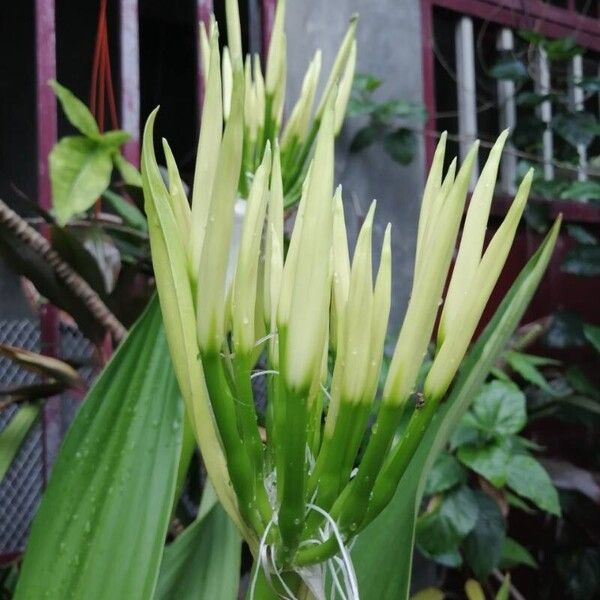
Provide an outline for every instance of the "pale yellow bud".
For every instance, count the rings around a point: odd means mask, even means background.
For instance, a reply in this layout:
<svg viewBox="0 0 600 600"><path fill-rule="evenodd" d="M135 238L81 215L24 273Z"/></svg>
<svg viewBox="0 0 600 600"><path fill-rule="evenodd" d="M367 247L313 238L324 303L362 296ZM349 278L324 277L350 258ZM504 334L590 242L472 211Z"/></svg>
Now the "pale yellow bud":
<svg viewBox="0 0 600 600"><path fill-rule="evenodd" d="M351 94L355 71L357 50L355 39L351 46L350 53L344 71L343 75L340 81L337 95L335 103L335 136L339 135L343 124L348 102Z"/></svg>
<svg viewBox="0 0 600 600"><path fill-rule="evenodd" d="M227 47L223 48L222 63L222 72L223 114L225 121L228 119L231 107L232 81L233 78L232 67L229 51Z"/></svg>

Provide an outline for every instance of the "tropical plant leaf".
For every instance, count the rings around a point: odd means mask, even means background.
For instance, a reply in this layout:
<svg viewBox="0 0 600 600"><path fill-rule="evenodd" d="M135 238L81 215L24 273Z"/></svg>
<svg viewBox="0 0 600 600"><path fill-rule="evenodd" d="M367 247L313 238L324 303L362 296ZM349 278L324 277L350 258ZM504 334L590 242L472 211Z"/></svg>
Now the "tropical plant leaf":
<svg viewBox="0 0 600 600"><path fill-rule="evenodd" d="M88 209L104 191L109 186L112 169L112 154L113 150L97 141L81 136L68 136L62 138L53 148L49 157L50 176L51 180L53 204L53 210L59 224L64 225L71 217Z"/></svg>
<svg viewBox="0 0 600 600"><path fill-rule="evenodd" d="M501 487L506 483L507 475L507 470L511 457L510 450L506 443L500 441L496 441L483 446L477 446L465 445L460 447L457 454L461 462L468 467L485 478L496 487Z"/></svg>
<svg viewBox="0 0 600 600"><path fill-rule="evenodd" d="M520 455L512 458L507 469L507 482L510 487L520 495L530 500L540 508L553 514L560 516L561 512L558 494L548 474L539 462L530 456Z"/></svg>
<svg viewBox="0 0 600 600"><path fill-rule="evenodd" d="M505 537L502 547L500 564L500 568L505 569L513 568L518 565L526 565L537 569L537 563L529 551L514 539L509 537Z"/></svg>
<svg viewBox="0 0 600 600"><path fill-rule="evenodd" d="M459 462L454 456L447 453L441 453L434 464L429 474L424 492L427 495L443 492L454 487L460 483L464 483L466 479L466 472Z"/></svg>
<svg viewBox="0 0 600 600"><path fill-rule="evenodd" d="M414 134L411 130L404 128L398 128L384 137L383 142L384 151L395 161L403 165L407 165L411 163L414 157L416 150L416 138Z"/></svg>
<svg viewBox="0 0 600 600"><path fill-rule="evenodd" d="M583 327L584 329L584 334L586 338L596 351L600 353L600 327L587 323L585 323Z"/></svg>
<svg viewBox="0 0 600 600"><path fill-rule="evenodd" d="M500 559L505 536L505 524L504 519L496 501L482 491L474 492L478 508L478 517L474 528L465 539L464 548L465 558L478 578L483 579L489 575L493 569L497 567Z"/></svg>
<svg viewBox="0 0 600 600"><path fill-rule="evenodd" d="M526 421L525 396L514 383L495 380L484 386L474 400L471 411L474 417L473 424L478 428L487 433L505 435L517 433L525 426Z"/></svg>
<svg viewBox="0 0 600 600"><path fill-rule="evenodd" d="M115 211L123 220L126 224L140 231L147 232L147 222L144 215L133 203L129 202L119 194L107 189L103 192L102 197L109 202L109 203Z"/></svg>
<svg viewBox="0 0 600 600"><path fill-rule="evenodd" d="M173 500L181 443L182 406L165 339L158 302L155 297L96 382L70 428L62 447L33 525L15 596L16 600L82 598L89 600L151 598L155 587Z"/></svg>
<svg viewBox="0 0 600 600"><path fill-rule="evenodd" d="M198 517L174 542L165 548L156 592L154 596L154 600L196 600L202 598L218 600L235 600L238 596L239 579L241 556L241 538L235 526L217 500L209 483L205 489Z"/></svg>
<svg viewBox="0 0 600 600"><path fill-rule="evenodd" d="M100 137L99 129L95 119L86 105L80 100L69 90L56 81L52 80L48 83L59 100L64 113L71 124L76 128L84 135L90 138L96 139Z"/></svg>
<svg viewBox="0 0 600 600"><path fill-rule="evenodd" d="M438 454L447 443L453 431L513 333L536 289L546 268L554 247L560 224L557 222L541 246L521 272L485 330L469 352L447 401L442 406L426 432L425 436L402 479L395 497L381 515L359 535L352 553L360 588L367 596L384 600L402 600L408 597L416 521L427 476ZM385 553L372 552L374 548L387 548Z"/></svg>
<svg viewBox="0 0 600 600"><path fill-rule="evenodd" d="M10 421L0 433L0 482L2 481L39 413L40 409L38 405L31 404L20 407L12 417Z"/></svg>

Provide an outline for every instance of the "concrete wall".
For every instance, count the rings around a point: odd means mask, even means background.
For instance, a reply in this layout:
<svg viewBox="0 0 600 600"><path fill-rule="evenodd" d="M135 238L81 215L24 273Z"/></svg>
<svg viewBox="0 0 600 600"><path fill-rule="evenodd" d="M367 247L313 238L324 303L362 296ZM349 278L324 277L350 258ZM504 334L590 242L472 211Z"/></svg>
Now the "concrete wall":
<svg viewBox="0 0 600 600"><path fill-rule="evenodd" d="M293 102L297 98L304 72L316 48L323 50L323 67L321 79L325 79L351 15L356 12L360 15L357 38L358 44L358 71L371 73L384 81L378 93L382 99L396 97L422 102L420 11L419 0L295 0L287 3L288 69L288 100ZM348 147L353 135L364 124L360 119L354 118L347 121L337 145L337 177L344 187L344 196L348 225L355 223L356 206L364 215L373 197L378 200L376 227L376 244L380 243L387 221L392 223L394 262L393 310L391 332L398 328L408 300L410 289L418 213L424 178L423 169L423 146L420 138L416 158L410 166L403 167L394 162L377 146L353 155L349 154Z"/></svg>

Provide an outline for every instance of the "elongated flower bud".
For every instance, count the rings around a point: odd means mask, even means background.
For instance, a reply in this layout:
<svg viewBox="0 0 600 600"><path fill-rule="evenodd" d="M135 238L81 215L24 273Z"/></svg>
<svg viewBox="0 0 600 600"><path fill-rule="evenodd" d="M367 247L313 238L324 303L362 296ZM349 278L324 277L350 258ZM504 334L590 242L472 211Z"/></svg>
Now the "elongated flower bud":
<svg viewBox="0 0 600 600"><path fill-rule="evenodd" d="M344 341L343 358L344 364L341 394L342 398L354 402L359 402L365 395L370 362L371 344L373 295L372 268L372 237L373 219L376 203L373 201L359 234L353 259L349 291L344 320Z"/></svg>
<svg viewBox="0 0 600 600"><path fill-rule="evenodd" d="M461 167L454 184L437 215L431 215L435 245L427 250L419 276L413 283L413 288L406 315L393 356L384 390L384 400L396 405L406 401L411 393L432 333L440 302L443 287L447 274L461 219L474 160L477 155L478 144L474 144Z"/></svg>
<svg viewBox="0 0 600 600"><path fill-rule="evenodd" d="M309 177L300 243L303 251L297 258L291 310L289 315L286 356L285 375L290 389L301 390L309 387L316 368L320 367L321 353L324 333L321 318L324 313L329 314L327 310L330 294L329 254L331 250L332 230L332 213L331 200L333 189L333 110L331 105L325 112L322 125L318 135L313 166Z"/></svg>
<svg viewBox="0 0 600 600"><path fill-rule="evenodd" d="M190 250L189 245L191 222L191 212L189 203L180 177L178 168L172 152L166 139L162 140L167 166L169 182L169 193L171 201L171 205L180 233L182 242L186 250L188 257L188 268L191 269L191 265L189 259L189 254Z"/></svg>
<svg viewBox="0 0 600 600"><path fill-rule="evenodd" d="M331 344L334 351L340 346L343 340L343 324L345 319L346 305L348 298L350 283L350 262L341 186L337 187L333 202L333 271L331 317Z"/></svg>
<svg viewBox="0 0 600 600"><path fill-rule="evenodd" d="M530 170L522 182L515 198L502 224L493 237L477 267L466 294L462 295L461 305L452 321L448 321L445 338L429 372L425 384L425 394L438 399L445 393L453 378L467 349L469 343L503 267L512 244L516 230L526 204L533 177L533 170Z"/></svg>
<svg viewBox="0 0 600 600"><path fill-rule="evenodd" d="M392 262L391 239L391 224L387 224L382 245L379 270L376 279L373 299L370 347L369 370L365 396L365 400L372 401L376 393L379 381L379 377L383 356L391 304L391 291L392 279L391 274Z"/></svg>
<svg viewBox="0 0 600 600"><path fill-rule="evenodd" d="M355 39L358 17L355 15L351 18L349 26L343 39L335 59L317 109L316 114L316 119L320 119L331 94L339 82L344 70L352 49Z"/></svg>
<svg viewBox="0 0 600 600"><path fill-rule="evenodd" d="M448 324L455 320L457 313L464 301L466 295L471 288L472 281L481 259L485 233L499 165L503 148L508 135L507 129L498 138L491 151L489 157L473 192L466 217L460 244L457 255L440 322L439 343L443 340Z"/></svg>
<svg viewBox="0 0 600 600"><path fill-rule="evenodd" d="M275 331L276 321L276 313L281 285L281 279L283 267L283 190L279 147L276 144L274 154L269 193L267 230L265 242L265 281L264 304L264 320L270 332Z"/></svg>
<svg viewBox="0 0 600 600"><path fill-rule="evenodd" d="M256 172L249 195L238 258L234 284L232 313L233 317L234 350L248 355L253 349L255 342L255 312L257 292L259 259L262 234L262 226L265 216L267 200L267 189L271 164L271 151L268 143L263 160Z"/></svg>
<svg viewBox="0 0 600 600"><path fill-rule="evenodd" d="M257 125L260 129L264 127L265 99L265 84L261 68L260 59L259 55L255 54L253 58L253 77Z"/></svg>
<svg viewBox="0 0 600 600"><path fill-rule="evenodd" d="M201 350L206 353L219 353L224 337L224 311L225 289L230 242L233 222L233 208L237 193L237 184L241 166L243 135L243 72L241 68L234 72L231 114L224 131L223 138L218 157L214 185L198 273L197 313L198 339Z"/></svg>
<svg viewBox="0 0 600 600"><path fill-rule="evenodd" d="M355 71L357 50L356 45L356 40L353 40L348 59L345 66L344 72L339 84L339 87L335 103L335 136L339 135L342 127L348 102L351 94Z"/></svg>
<svg viewBox="0 0 600 600"><path fill-rule="evenodd" d="M231 107L232 81L233 77L231 60L230 57L229 50L226 46L223 50L222 61L222 75L223 79L222 83L223 103L223 115L225 122L228 119Z"/></svg>
<svg viewBox="0 0 600 600"><path fill-rule="evenodd" d="M238 3L238 0L225 0L228 45L231 53L231 60L235 70L236 69L240 68L242 63L242 51L241 30Z"/></svg>
<svg viewBox="0 0 600 600"><path fill-rule="evenodd" d="M210 67L210 55L211 51L210 36L211 34L207 33L205 22L200 20L199 30L200 44L200 54L202 69L202 75L205 86L208 80L208 75ZM214 14L210 16L214 21Z"/></svg>
<svg viewBox="0 0 600 600"><path fill-rule="evenodd" d="M312 109L321 67L321 53L318 49L306 72L303 81L300 95L292 110L285 126L281 140L282 151L287 151L293 143L299 144L303 142L308 133Z"/></svg>
<svg viewBox="0 0 600 600"><path fill-rule="evenodd" d="M278 0L273 25L267 58L266 77L265 83L266 93L272 96L275 95L277 86L280 82L282 72L286 70L286 65L284 49L285 39L285 33L284 31L286 0Z"/></svg>
<svg viewBox="0 0 600 600"><path fill-rule="evenodd" d="M202 126L200 132L196 162L192 195L191 257L192 263L192 270L195 275L198 273L208 216L219 155L219 149L221 145L223 116L221 83L220 56L218 42L218 29L215 24L210 41L210 66L202 113Z"/></svg>

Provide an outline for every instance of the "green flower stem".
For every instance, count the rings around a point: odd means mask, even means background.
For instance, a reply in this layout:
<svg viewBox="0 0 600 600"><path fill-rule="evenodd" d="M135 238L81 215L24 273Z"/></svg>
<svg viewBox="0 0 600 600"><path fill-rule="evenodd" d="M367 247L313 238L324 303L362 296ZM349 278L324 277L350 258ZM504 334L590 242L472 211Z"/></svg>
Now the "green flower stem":
<svg viewBox="0 0 600 600"><path fill-rule="evenodd" d="M388 452L397 429L402 413L403 405L398 406L387 403L382 403L377 421L372 428L370 438L364 455L359 466L357 475L349 485L350 490L342 507L338 501L334 506L333 513L334 518L339 518L339 525L342 531L353 533L357 531L367 511L370 495L378 473Z"/></svg>
<svg viewBox="0 0 600 600"><path fill-rule="evenodd" d="M377 478L363 527L372 521L382 511L392 498L403 475L429 426L441 399L442 398L426 398L423 407L415 410L400 441L387 459L381 472Z"/></svg>
<svg viewBox="0 0 600 600"><path fill-rule="evenodd" d="M281 503L278 520L282 541L282 546L278 556L284 565L290 562L298 546L304 525L305 502L306 492L306 463L305 459L307 439L307 394L308 390L291 390L286 390L285 441L283 468L283 481Z"/></svg>
<svg viewBox="0 0 600 600"><path fill-rule="evenodd" d="M367 513L354 534L363 529L374 520L390 501L397 489L400 479L408 466L431 421L440 402L439 398L429 398L421 409L415 410L400 441L386 461L380 474L377 478L369 504ZM295 558L295 564L301 566L319 563L338 553L339 547L336 539L331 537L320 545L302 549ZM345 506L353 491L351 483L342 493L336 505ZM342 532L348 534L343 528L342 518L339 522Z"/></svg>
<svg viewBox="0 0 600 600"><path fill-rule="evenodd" d="M309 407L310 416L309 421L308 440L309 448L313 456L318 456L321 442L322 417L323 411L323 394L321 389L318 389L314 396L314 397L309 398Z"/></svg>
<svg viewBox="0 0 600 600"><path fill-rule="evenodd" d="M359 449L365 433L365 426L371 411L372 403L370 402L361 402L357 408L357 415L353 422L346 447L346 454L343 462L341 478L342 481L347 481L354 466Z"/></svg>
<svg viewBox="0 0 600 600"><path fill-rule="evenodd" d="M263 466L264 460L264 448L259 432L250 375L252 362L249 356L237 352L233 360L233 365L237 395L237 413L243 440L249 454L252 465L254 478L254 488L258 507L264 522L267 523L271 517L271 509L263 482L264 470Z"/></svg>
<svg viewBox="0 0 600 600"><path fill-rule="evenodd" d="M265 97L265 108L264 127L260 141L259 149L261 155L263 154L267 141L270 141L273 148L274 143L275 131L275 121L273 117L273 96L268 94Z"/></svg>
<svg viewBox="0 0 600 600"><path fill-rule="evenodd" d="M346 455L346 446L353 423L357 415L358 406L342 400L332 435L326 437L322 449L308 483L308 497L311 497L316 489L315 504L324 510L328 511L337 497L341 483L342 466ZM309 514L303 535L305 539L310 538L324 518L318 513L314 511Z"/></svg>
<svg viewBox="0 0 600 600"><path fill-rule="evenodd" d="M215 418L223 444L229 472L232 484L238 498L240 511L245 520L254 528L257 533L264 531L264 526L254 500L254 487L252 463L246 447L239 433L237 423L237 416L232 395L227 384L219 355L211 354L202 357L205 379Z"/></svg>

